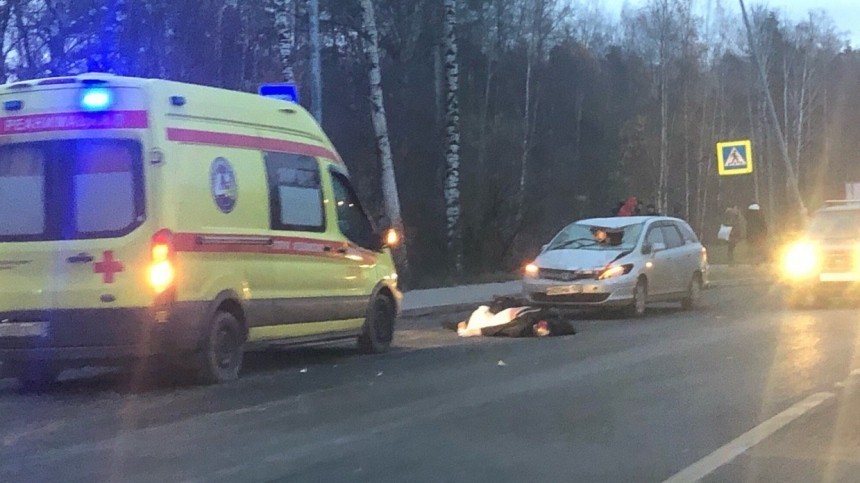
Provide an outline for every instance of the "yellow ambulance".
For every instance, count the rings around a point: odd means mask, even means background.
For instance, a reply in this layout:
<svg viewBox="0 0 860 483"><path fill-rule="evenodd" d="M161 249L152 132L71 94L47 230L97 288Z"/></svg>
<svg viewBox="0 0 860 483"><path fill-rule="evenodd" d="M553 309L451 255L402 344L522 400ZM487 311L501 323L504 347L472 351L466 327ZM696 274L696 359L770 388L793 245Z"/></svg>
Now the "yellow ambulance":
<svg viewBox="0 0 860 483"><path fill-rule="evenodd" d="M396 232L375 229L353 190L347 169L326 135L307 112L295 103L267 97L169 81L89 74L79 76L22 81L0 87L0 370L27 383L50 381L66 368L104 362L117 363L161 358L191 369L205 382L216 383L238 378L244 350L272 343L312 343L357 338L360 348L372 352L385 351L391 342L401 297L389 247L397 241Z"/></svg>

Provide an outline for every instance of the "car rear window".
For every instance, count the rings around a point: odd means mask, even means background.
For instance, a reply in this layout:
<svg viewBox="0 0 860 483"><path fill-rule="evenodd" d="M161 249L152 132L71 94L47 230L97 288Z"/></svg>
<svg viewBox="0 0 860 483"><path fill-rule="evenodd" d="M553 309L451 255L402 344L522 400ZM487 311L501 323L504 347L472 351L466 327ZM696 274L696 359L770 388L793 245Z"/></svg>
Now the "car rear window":
<svg viewBox="0 0 860 483"><path fill-rule="evenodd" d="M74 140L26 143L0 146L0 241L31 241L119 237L129 232L144 220L141 149L137 142L121 140L78 139Z"/></svg>

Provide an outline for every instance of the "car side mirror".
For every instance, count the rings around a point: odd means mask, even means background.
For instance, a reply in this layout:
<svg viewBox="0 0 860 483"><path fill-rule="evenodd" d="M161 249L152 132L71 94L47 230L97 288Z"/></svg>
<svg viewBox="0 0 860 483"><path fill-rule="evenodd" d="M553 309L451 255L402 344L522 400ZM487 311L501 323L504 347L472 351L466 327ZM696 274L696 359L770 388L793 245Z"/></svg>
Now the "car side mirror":
<svg viewBox="0 0 860 483"><path fill-rule="evenodd" d="M651 244L651 253L657 253L657 252L666 250L667 246L663 243L657 242Z"/></svg>

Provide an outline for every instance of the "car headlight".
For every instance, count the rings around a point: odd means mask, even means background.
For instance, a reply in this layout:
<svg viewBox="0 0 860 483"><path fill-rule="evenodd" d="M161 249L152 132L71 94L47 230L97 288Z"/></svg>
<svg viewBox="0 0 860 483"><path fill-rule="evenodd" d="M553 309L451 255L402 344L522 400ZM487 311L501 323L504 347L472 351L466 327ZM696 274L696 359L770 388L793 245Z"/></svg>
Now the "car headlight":
<svg viewBox="0 0 860 483"><path fill-rule="evenodd" d="M633 264L626 264L622 265L613 265L606 268L598 274L598 280L604 280L624 275L629 273L633 268Z"/></svg>
<svg viewBox="0 0 860 483"><path fill-rule="evenodd" d="M538 276L539 272L539 267L533 263L529 263L524 267L523 272L526 277L533 278Z"/></svg>
<svg viewBox="0 0 860 483"><path fill-rule="evenodd" d="M798 279L806 278L813 275L818 271L819 265L819 255L818 248L815 244L808 242L797 242L789 247L785 253L783 261L783 271L789 278Z"/></svg>

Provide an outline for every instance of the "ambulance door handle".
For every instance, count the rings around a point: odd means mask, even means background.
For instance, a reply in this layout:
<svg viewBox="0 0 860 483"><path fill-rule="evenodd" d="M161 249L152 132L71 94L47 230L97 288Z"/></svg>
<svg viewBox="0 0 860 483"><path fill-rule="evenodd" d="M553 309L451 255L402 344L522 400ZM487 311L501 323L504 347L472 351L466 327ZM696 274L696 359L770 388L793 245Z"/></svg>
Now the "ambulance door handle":
<svg viewBox="0 0 860 483"><path fill-rule="evenodd" d="M72 256L67 258L67 262L74 264L86 264L90 263L94 261L94 257L92 255L85 253L79 253L78 255Z"/></svg>
<svg viewBox="0 0 860 483"><path fill-rule="evenodd" d="M346 249L348 248L340 248L336 251L340 254L346 254L348 250Z"/></svg>

